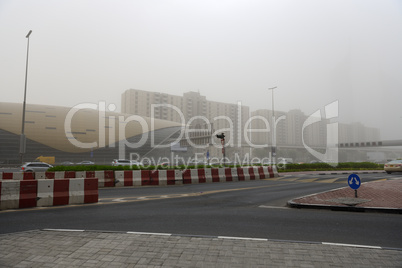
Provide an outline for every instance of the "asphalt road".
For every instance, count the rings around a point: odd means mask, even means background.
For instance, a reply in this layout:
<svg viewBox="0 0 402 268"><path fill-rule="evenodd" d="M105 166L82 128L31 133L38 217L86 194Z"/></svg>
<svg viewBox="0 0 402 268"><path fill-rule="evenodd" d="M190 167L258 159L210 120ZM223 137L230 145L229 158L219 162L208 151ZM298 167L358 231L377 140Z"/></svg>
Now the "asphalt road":
<svg viewBox="0 0 402 268"><path fill-rule="evenodd" d="M220 183L164 187L122 188L100 189L99 204L30 209L0 212L0 233L6 233L45 228L149 232L200 235L212 235L263 238L283 240L325 242L354 244L387 247L402 248L402 216L393 214L345 212L307 209L291 209L286 207L286 202L291 199L310 194L347 186L347 175L292 175L276 179L244 182ZM402 178L401 174L365 174L360 176L363 182L383 179Z"/></svg>

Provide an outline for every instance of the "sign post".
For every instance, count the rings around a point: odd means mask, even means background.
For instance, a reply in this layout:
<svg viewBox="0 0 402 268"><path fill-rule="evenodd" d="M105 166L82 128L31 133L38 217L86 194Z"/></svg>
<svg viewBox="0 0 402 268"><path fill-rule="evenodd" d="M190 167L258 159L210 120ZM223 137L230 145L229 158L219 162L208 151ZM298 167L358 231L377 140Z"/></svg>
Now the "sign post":
<svg viewBox="0 0 402 268"><path fill-rule="evenodd" d="M349 174L348 180L348 184L350 187L351 188L355 190L355 198L357 198L357 190L360 186L361 185L361 181L358 175L356 174L351 174L350 176Z"/></svg>
<svg viewBox="0 0 402 268"><path fill-rule="evenodd" d="M220 139L221 139L222 148L222 152L223 156L224 166L226 166L225 163L226 163L225 156L225 137L224 133L221 133L219 136L219 134L215 136Z"/></svg>

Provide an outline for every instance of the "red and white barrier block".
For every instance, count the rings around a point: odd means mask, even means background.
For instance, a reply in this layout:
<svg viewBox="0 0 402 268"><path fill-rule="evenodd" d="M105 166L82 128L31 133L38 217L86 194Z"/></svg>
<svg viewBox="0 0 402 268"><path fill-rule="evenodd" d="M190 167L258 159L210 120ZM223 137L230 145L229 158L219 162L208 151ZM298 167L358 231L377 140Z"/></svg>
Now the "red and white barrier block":
<svg viewBox="0 0 402 268"><path fill-rule="evenodd" d="M38 180L38 198L37 205L38 207L47 206L68 205L73 204L94 203L98 202L98 182L97 178L77 178L73 179L68 179L46 180Z"/></svg>
<svg viewBox="0 0 402 268"><path fill-rule="evenodd" d="M124 170L120 171L115 171L116 187L140 186L149 185L150 179L150 171L148 170Z"/></svg>
<svg viewBox="0 0 402 268"><path fill-rule="evenodd" d="M50 180L18 180L0 181L0 209L5 209L26 208L40 206L50 206L74 204L93 203L98 202L98 183L96 178L89 179L72 179Z"/></svg>
<svg viewBox="0 0 402 268"><path fill-rule="evenodd" d="M14 208L25 208L32 207L36 206L37 185L37 181L33 180L6 180L0 182L0 210Z"/></svg>
<svg viewBox="0 0 402 268"><path fill-rule="evenodd" d="M183 184L182 174L180 170L125 170L123 171L115 171L116 187L138 186L155 186L178 185Z"/></svg>
<svg viewBox="0 0 402 268"><path fill-rule="evenodd" d="M245 182L246 181L251 180L255 180L256 178L255 174L254 173L254 167L250 166L248 167L243 167L242 169Z"/></svg>
<svg viewBox="0 0 402 268"><path fill-rule="evenodd" d="M218 168L210 168L211 172L212 182L224 182L225 180L225 179L223 176L221 179L220 174L220 169Z"/></svg>
<svg viewBox="0 0 402 268"><path fill-rule="evenodd" d="M204 171L205 173L206 183L210 183L214 181L213 180L212 169L210 168L205 168Z"/></svg>
<svg viewBox="0 0 402 268"><path fill-rule="evenodd" d="M205 183L206 181L205 170L203 169L187 169L182 172L183 179L183 184L192 184Z"/></svg>
<svg viewBox="0 0 402 268"><path fill-rule="evenodd" d="M101 171L90 171L76 172L76 177L79 178L98 178L98 186L99 188L110 187L114 187L115 185L114 171L112 170L103 170Z"/></svg>
<svg viewBox="0 0 402 268"><path fill-rule="evenodd" d="M233 172L231 168L218 168L219 183L220 182L228 182L233 181ZM235 176L237 176L237 172L236 172Z"/></svg>
<svg viewBox="0 0 402 268"><path fill-rule="evenodd" d="M158 186L177 185L182 185L183 183L183 179L181 170L155 170L151 172L151 178L156 179L156 177L158 182L159 182Z"/></svg>
<svg viewBox="0 0 402 268"><path fill-rule="evenodd" d="M276 166L275 167L274 165L273 170L274 177L279 177L279 173Z"/></svg>
<svg viewBox="0 0 402 268"><path fill-rule="evenodd" d="M58 171L54 172L35 172L35 179L64 179L77 178L76 173L78 172L74 171Z"/></svg>
<svg viewBox="0 0 402 268"><path fill-rule="evenodd" d="M36 172L35 175L35 179L55 179L59 180L60 179L83 178L97 178L98 180L98 188L110 187L114 187L115 182L114 177L114 171L110 170L105 170L107 171L67 171L45 172Z"/></svg>
<svg viewBox="0 0 402 268"><path fill-rule="evenodd" d="M34 180L35 178L35 173L31 172L3 172L1 173L0 174L0 180Z"/></svg>
<svg viewBox="0 0 402 268"><path fill-rule="evenodd" d="M262 169L263 167L263 172L265 179L270 178L272 178L279 177L279 176L276 166L263 166Z"/></svg>

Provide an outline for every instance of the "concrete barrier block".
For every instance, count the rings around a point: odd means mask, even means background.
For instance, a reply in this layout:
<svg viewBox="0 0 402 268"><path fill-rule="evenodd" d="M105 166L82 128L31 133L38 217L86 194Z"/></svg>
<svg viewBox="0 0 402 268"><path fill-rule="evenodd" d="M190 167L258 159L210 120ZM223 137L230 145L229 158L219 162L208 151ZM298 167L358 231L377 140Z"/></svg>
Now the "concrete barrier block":
<svg viewBox="0 0 402 268"><path fill-rule="evenodd" d="M37 181L35 180L24 180L20 182L19 208L27 208L34 207L36 206L37 198Z"/></svg>
<svg viewBox="0 0 402 268"><path fill-rule="evenodd" d="M98 179L96 178L88 178L84 180L84 203L97 203L98 201Z"/></svg>
<svg viewBox="0 0 402 268"><path fill-rule="evenodd" d="M76 179L70 179L69 182L69 204L83 204L84 202L84 194L85 196L84 187L84 179L78 178Z"/></svg>
<svg viewBox="0 0 402 268"><path fill-rule="evenodd" d="M158 181L158 185L161 186L167 186L167 171L169 170L154 170L151 174L152 179L154 179L154 177L157 177Z"/></svg>
<svg viewBox="0 0 402 268"><path fill-rule="evenodd" d="M235 169L237 173L237 177L238 181L243 181L245 180L244 169L243 167L240 167L236 168L232 168ZM233 174L232 175L233 177Z"/></svg>
<svg viewBox="0 0 402 268"><path fill-rule="evenodd" d="M132 173L133 173L132 178L132 186L136 186L138 187L143 185L143 181L144 181L144 185L147 185L149 180L149 172L142 172L142 170L133 170ZM144 175L144 179L143 177Z"/></svg>
<svg viewBox="0 0 402 268"><path fill-rule="evenodd" d="M210 168L206 168L204 169L205 175L206 183L212 183L213 181L212 173L212 169Z"/></svg>
<svg viewBox="0 0 402 268"><path fill-rule="evenodd" d="M218 168L219 178L219 182L226 182L226 168Z"/></svg>
<svg viewBox="0 0 402 268"><path fill-rule="evenodd" d="M115 187L122 187L124 186L125 178L125 171L121 170L117 171L114 171L114 175L116 182Z"/></svg>
<svg viewBox="0 0 402 268"><path fill-rule="evenodd" d="M232 181L239 181L238 173L237 168L229 168L231 172Z"/></svg>
<svg viewBox="0 0 402 268"><path fill-rule="evenodd" d="M35 172L35 179L37 180L46 179L46 172Z"/></svg>
<svg viewBox="0 0 402 268"><path fill-rule="evenodd" d="M37 196L38 198L37 205L38 207L42 207L53 206L54 186L54 180L49 180L41 179L43 180L38 180L38 192Z"/></svg>
<svg viewBox="0 0 402 268"><path fill-rule="evenodd" d="M14 209L19 208L19 199L20 185L20 181L16 181L10 180L4 181L0 182L1 187L0 202L0 209L4 210L5 209Z"/></svg>
<svg viewBox="0 0 402 268"><path fill-rule="evenodd" d="M183 181L182 170L176 169L178 170L174 170L174 175L175 185L183 185Z"/></svg>
<svg viewBox="0 0 402 268"><path fill-rule="evenodd" d="M198 169L190 169L191 179L191 183L194 184L198 184L199 182L198 173Z"/></svg>
<svg viewBox="0 0 402 268"><path fill-rule="evenodd" d="M252 169L253 167L253 172L256 180L259 180L260 179L259 166L253 166Z"/></svg>

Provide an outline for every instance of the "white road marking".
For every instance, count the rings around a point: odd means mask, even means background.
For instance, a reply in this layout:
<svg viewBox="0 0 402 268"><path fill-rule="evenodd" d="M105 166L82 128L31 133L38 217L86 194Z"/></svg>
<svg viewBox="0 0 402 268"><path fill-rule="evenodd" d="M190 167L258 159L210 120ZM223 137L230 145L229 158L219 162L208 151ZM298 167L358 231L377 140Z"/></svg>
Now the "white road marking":
<svg viewBox="0 0 402 268"><path fill-rule="evenodd" d="M260 205L259 208L263 208L276 209L289 209L291 208L285 207L280 207L272 206Z"/></svg>

